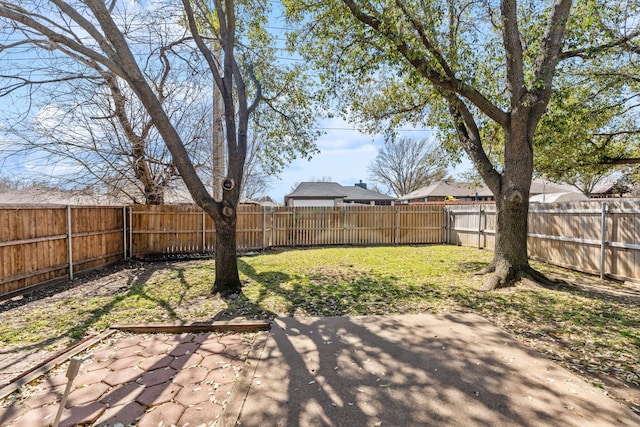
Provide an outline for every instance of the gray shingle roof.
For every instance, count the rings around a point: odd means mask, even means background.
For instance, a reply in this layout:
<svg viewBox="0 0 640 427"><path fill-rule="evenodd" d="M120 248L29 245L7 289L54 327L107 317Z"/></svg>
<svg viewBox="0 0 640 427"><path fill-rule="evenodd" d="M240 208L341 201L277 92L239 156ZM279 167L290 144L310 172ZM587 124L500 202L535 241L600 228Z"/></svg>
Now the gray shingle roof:
<svg viewBox="0 0 640 427"><path fill-rule="evenodd" d="M287 198L342 198L347 196L341 185L334 182L301 182L293 192L285 196Z"/></svg>
<svg viewBox="0 0 640 427"><path fill-rule="evenodd" d="M11 205L119 205L123 202L104 195L80 191L68 191L39 187L32 187L24 189L0 193L0 204Z"/></svg>
<svg viewBox="0 0 640 427"><path fill-rule="evenodd" d="M357 186L347 186L342 188L348 193L344 200L394 200L394 198L390 196L371 190L362 188Z"/></svg>
<svg viewBox="0 0 640 427"><path fill-rule="evenodd" d="M465 197L474 196L478 191L478 195L485 195L479 193L484 189L481 187L477 187L467 183L456 183L443 180L431 184L400 197L399 200L406 200L421 199L431 197Z"/></svg>
<svg viewBox="0 0 640 427"><path fill-rule="evenodd" d="M398 200L409 200L422 199L430 197L445 197L449 196L457 198L466 197L474 197L477 192L478 197L494 196L486 185L477 186L469 183L460 183L443 180L434 183L398 198ZM578 192L574 187L564 184L558 184L540 179L536 179L532 181L531 190L531 195L544 193L567 192Z"/></svg>
<svg viewBox="0 0 640 427"><path fill-rule="evenodd" d="M301 182L293 192L285 196L285 198L334 199L341 198L346 201L355 200L392 200L394 198L374 191L355 186L343 186L334 182Z"/></svg>

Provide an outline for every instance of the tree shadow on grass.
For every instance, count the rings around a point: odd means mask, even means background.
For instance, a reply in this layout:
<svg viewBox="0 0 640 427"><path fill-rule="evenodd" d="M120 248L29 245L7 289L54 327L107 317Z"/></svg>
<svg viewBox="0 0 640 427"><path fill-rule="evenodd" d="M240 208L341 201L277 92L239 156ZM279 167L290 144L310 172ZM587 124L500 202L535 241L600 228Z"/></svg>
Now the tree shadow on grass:
<svg viewBox="0 0 640 427"><path fill-rule="evenodd" d="M419 300L428 300L440 294L440 290L426 283L407 284L399 282L394 275L373 275L369 272L349 269L322 271L313 271L303 276L292 276L286 273L277 271L258 272L247 262L238 260L239 271L257 283L258 293L252 298L257 306L262 308L276 304L275 311L284 316L338 316L400 313L406 311L424 311L424 307L417 308Z"/></svg>
<svg viewBox="0 0 640 427"><path fill-rule="evenodd" d="M0 372L15 370L14 366L19 366L25 358L32 354L38 353L45 349L59 345L66 337L71 345L84 338L91 329L100 329L99 324L122 303L133 298L147 301L160 308L165 318L179 322L185 320L176 312L175 308L184 302L191 285L184 277L184 268L168 268L173 271L177 271L180 291L177 302L172 302L168 299L152 295L148 292L147 285L157 268L150 268L139 268L132 272L126 279L126 284L120 285L116 289L112 289L108 295L100 295L98 300L92 298L83 300L82 296L78 297L77 306L72 308L66 315L73 316L76 309L82 310L76 313L77 322L63 330L53 332L45 338L30 344L20 345L18 349L11 345L7 350L0 350ZM55 291L49 290L47 292L25 297L25 305L11 308L18 310L28 310L27 303L40 300L55 295ZM13 354L18 353L23 357L3 357L3 355ZM56 291L61 292L70 288L68 285L64 285ZM89 304L96 304L93 308L83 309ZM46 316L46 309L38 307ZM40 360L47 355L40 355Z"/></svg>
<svg viewBox="0 0 640 427"><path fill-rule="evenodd" d="M558 270L545 273L539 273L550 279L546 282L535 282L535 285L547 290L563 292L596 300L616 302L616 303L640 305L640 288L618 283L613 281L607 282L602 282L595 276L588 277L586 280L582 278L583 274L564 269L560 267L552 267ZM474 261L466 261L458 263L457 270L464 273L477 274L490 263L487 262ZM585 282L596 282L591 284Z"/></svg>

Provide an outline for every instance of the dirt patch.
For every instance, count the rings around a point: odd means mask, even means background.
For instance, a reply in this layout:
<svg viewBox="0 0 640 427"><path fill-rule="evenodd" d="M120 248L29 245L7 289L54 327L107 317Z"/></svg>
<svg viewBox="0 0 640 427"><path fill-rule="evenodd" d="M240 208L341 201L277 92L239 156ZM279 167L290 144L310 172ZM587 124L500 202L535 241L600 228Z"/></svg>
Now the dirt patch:
<svg viewBox="0 0 640 427"><path fill-rule="evenodd" d="M72 281L64 281L0 302L0 322L6 325L11 323L13 328L27 327L18 321L12 314L17 311L24 312L30 312L38 310L48 311L55 310L56 304L65 301L71 297L76 298L80 297L87 300L96 297L116 294L126 292L133 283L143 277L149 277L157 273L191 265L198 261L168 262L164 261L154 262L128 261L115 264L103 269L80 275ZM0 343L0 387L7 384L17 377L59 354L76 341L64 335L52 337L37 343L29 345Z"/></svg>

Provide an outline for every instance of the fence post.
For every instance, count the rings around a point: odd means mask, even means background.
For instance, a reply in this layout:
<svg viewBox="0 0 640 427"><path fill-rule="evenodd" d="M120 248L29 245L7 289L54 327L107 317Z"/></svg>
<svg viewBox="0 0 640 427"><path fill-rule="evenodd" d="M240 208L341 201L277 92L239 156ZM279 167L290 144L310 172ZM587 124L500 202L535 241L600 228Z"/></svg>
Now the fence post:
<svg viewBox="0 0 640 427"><path fill-rule="evenodd" d="M133 230L133 226L132 217L133 219L132 211L132 207L128 207L129 213L129 255L131 259L133 256L133 245L132 238Z"/></svg>
<svg viewBox="0 0 640 427"><path fill-rule="evenodd" d="M205 212L203 208L201 217L202 223L202 250L201 248L202 253L206 252L206 221Z"/></svg>
<svg viewBox="0 0 640 427"><path fill-rule="evenodd" d="M448 244L449 244L448 237L448 226L449 228L448 219L449 219L447 211L447 206L445 205L444 204L442 212L443 216L443 224L442 239L443 243Z"/></svg>
<svg viewBox="0 0 640 427"><path fill-rule="evenodd" d="M123 230L123 257L125 261L127 258L127 221L126 208L124 205L122 208Z"/></svg>
<svg viewBox="0 0 640 427"><path fill-rule="evenodd" d="M271 209L271 235L270 244L273 245L274 245L275 239L275 224L276 226L275 217L275 209L273 206Z"/></svg>
<svg viewBox="0 0 640 427"><path fill-rule="evenodd" d="M601 232L600 265L600 279L605 279L605 269L606 247L606 216L608 209L608 204L605 202L602 203L601 218Z"/></svg>
<svg viewBox="0 0 640 427"><path fill-rule="evenodd" d="M342 244L347 244L347 208L345 204L342 205L343 211L343 240Z"/></svg>
<svg viewBox="0 0 640 427"><path fill-rule="evenodd" d="M482 205L478 205L479 210L478 221L479 222L478 227L478 249L482 249L481 245L482 225L482 215L484 211Z"/></svg>
<svg viewBox="0 0 640 427"><path fill-rule="evenodd" d="M73 258L72 235L72 231L71 210L71 206L67 205L66 209L67 217L67 230L68 252L69 274L69 279L73 281Z"/></svg>
<svg viewBox="0 0 640 427"><path fill-rule="evenodd" d="M266 229L267 215L266 211L267 207L266 206L262 206L263 213L262 242L262 250L266 250Z"/></svg>
<svg viewBox="0 0 640 427"><path fill-rule="evenodd" d="M399 244L400 237L399 239L400 233L400 229L399 231L400 225L400 213L398 207L395 207L395 233L394 240L395 246Z"/></svg>
<svg viewBox="0 0 640 427"><path fill-rule="evenodd" d="M295 249L296 245L296 214L295 216L296 209L294 205L292 212L292 245Z"/></svg>
<svg viewBox="0 0 640 427"><path fill-rule="evenodd" d="M453 227L455 227L455 215L454 210L448 207L446 207L447 215L448 230L447 231L447 243L451 245L451 236Z"/></svg>

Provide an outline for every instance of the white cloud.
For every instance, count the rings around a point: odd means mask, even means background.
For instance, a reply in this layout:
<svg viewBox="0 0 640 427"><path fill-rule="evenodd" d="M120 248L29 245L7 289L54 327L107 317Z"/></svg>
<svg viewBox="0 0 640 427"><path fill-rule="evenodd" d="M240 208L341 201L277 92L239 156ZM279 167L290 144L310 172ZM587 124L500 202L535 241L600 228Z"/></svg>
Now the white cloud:
<svg viewBox="0 0 640 427"><path fill-rule="evenodd" d="M56 177L68 177L82 172L82 168L78 164L78 163L70 159L56 159L46 155L31 155L23 158L21 165L27 175L37 178Z"/></svg>
<svg viewBox="0 0 640 427"><path fill-rule="evenodd" d="M353 149L361 146L364 144L373 144L375 136L363 134L353 129L353 125L339 118L332 118L321 121L318 126L325 134L318 139L317 145L320 150L324 152L329 152L335 150Z"/></svg>
<svg viewBox="0 0 640 427"><path fill-rule="evenodd" d="M53 104L47 104L38 111L35 116L34 120L37 126L43 129L48 130L55 130L59 125L61 121L64 114L63 110L57 106Z"/></svg>

